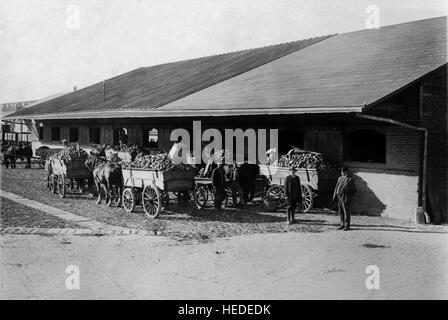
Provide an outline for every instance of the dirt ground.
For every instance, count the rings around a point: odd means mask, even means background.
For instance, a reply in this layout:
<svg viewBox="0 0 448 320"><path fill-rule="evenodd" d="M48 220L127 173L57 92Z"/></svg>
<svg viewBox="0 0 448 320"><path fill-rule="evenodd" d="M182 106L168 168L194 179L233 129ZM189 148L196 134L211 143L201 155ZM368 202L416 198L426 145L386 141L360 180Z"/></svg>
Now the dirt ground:
<svg viewBox="0 0 448 320"><path fill-rule="evenodd" d="M383 227L358 229L351 232L335 231L320 233L284 233L249 235L222 238L206 243L182 243L165 237L113 236L99 237L71 236L1 235L0 248L2 255L0 262L1 298L44 299L222 299L448 299L448 234L434 231L422 231ZM66 285L68 265L79 267L79 289L69 289ZM375 268L378 287L366 286L372 273L369 268Z"/></svg>

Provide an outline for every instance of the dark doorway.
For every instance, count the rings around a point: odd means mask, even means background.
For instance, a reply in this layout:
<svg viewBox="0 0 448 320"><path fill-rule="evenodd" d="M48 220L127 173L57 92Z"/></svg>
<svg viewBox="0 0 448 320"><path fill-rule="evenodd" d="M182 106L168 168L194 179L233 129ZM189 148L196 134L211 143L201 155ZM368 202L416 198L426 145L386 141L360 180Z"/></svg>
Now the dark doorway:
<svg viewBox="0 0 448 320"><path fill-rule="evenodd" d="M285 154L294 147L296 147L303 148L304 144L304 136L302 132L297 130L291 129L280 129L278 139L279 155L283 155Z"/></svg>
<svg viewBox="0 0 448 320"><path fill-rule="evenodd" d="M89 137L90 143L99 144L100 144L101 139L100 138L100 128L94 127L93 128L89 128Z"/></svg>

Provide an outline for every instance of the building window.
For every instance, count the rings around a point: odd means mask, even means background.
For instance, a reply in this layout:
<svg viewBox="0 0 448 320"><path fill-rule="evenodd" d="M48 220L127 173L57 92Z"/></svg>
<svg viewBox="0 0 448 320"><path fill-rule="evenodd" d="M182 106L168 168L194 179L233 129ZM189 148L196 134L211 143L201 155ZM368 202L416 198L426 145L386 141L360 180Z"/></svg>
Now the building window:
<svg viewBox="0 0 448 320"><path fill-rule="evenodd" d="M78 127L70 127L69 132L69 141L72 142L78 142L79 140L79 131Z"/></svg>
<svg viewBox="0 0 448 320"><path fill-rule="evenodd" d="M43 140L44 138L44 128L43 123L39 123L38 132L38 138L39 140Z"/></svg>
<svg viewBox="0 0 448 320"><path fill-rule="evenodd" d="M153 128L143 129L143 146L149 148L153 149L157 149L158 147L158 129Z"/></svg>
<svg viewBox="0 0 448 320"><path fill-rule="evenodd" d="M348 136L348 153L345 160L354 162L377 163L386 163L386 136L378 132L370 130L355 130L357 131L350 132Z"/></svg>
<svg viewBox="0 0 448 320"><path fill-rule="evenodd" d="M51 129L51 141L60 141L60 127L53 126Z"/></svg>
<svg viewBox="0 0 448 320"><path fill-rule="evenodd" d="M304 144L304 136L302 132L296 130L290 129L286 129L284 130L279 130L278 135L278 146L279 156L287 153L294 147L303 148Z"/></svg>
<svg viewBox="0 0 448 320"><path fill-rule="evenodd" d="M113 138L113 142L115 146L122 144L126 145L128 142L128 132L126 128L116 128L115 130L114 128Z"/></svg>
<svg viewBox="0 0 448 320"><path fill-rule="evenodd" d="M100 128L89 128L89 135L90 143L96 144L100 144L101 143L100 134Z"/></svg>

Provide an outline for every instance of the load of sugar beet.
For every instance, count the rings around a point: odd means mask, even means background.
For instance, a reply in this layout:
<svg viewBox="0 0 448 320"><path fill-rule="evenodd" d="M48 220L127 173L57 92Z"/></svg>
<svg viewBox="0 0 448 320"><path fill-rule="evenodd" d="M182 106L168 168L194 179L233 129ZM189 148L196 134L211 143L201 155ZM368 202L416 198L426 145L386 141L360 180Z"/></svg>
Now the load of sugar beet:
<svg viewBox="0 0 448 320"><path fill-rule="evenodd" d="M154 152L147 155L139 155L134 161L125 163L125 168L130 168L143 169L163 171L171 170L175 171L176 170L193 170L193 167L191 165L182 163L174 163L167 153L163 152Z"/></svg>
<svg viewBox="0 0 448 320"><path fill-rule="evenodd" d="M70 163L76 160L86 160L88 156L87 152L86 151L75 146L70 146L66 148L65 148L53 155L52 154L52 158L55 158L61 160L66 164Z"/></svg>
<svg viewBox="0 0 448 320"><path fill-rule="evenodd" d="M319 171L331 171L338 170L338 165L337 165L326 160L320 153L314 152L298 149L293 149L286 154L287 155L282 155L278 161L278 167L291 167L300 168L315 169Z"/></svg>

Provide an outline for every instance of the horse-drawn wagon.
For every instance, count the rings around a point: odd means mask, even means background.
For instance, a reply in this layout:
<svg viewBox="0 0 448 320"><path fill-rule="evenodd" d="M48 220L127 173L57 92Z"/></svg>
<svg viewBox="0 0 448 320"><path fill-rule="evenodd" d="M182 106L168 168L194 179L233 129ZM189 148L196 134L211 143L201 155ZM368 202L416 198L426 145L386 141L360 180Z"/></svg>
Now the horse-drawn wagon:
<svg viewBox="0 0 448 320"><path fill-rule="evenodd" d="M332 191L336 184L338 175L337 171L320 171L315 168L298 168L296 173L299 177L301 182L302 196L302 210L305 212L309 211L313 206L315 197L320 194ZM278 206L281 207L286 204L286 199L284 191L284 183L285 179L289 174L289 170L288 168L265 165L260 165L260 175L266 177L265 181L269 184L266 189L265 198L268 201L273 200L278 202Z"/></svg>
<svg viewBox="0 0 448 320"><path fill-rule="evenodd" d="M85 159L73 159L66 163L64 160L59 159L56 157L51 157L47 162L47 167L50 190L55 194L57 192L62 199L66 196L67 188L74 189L76 184L77 189L82 193L85 187L90 188L89 182L91 174L87 167L85 165Z"/></svg>
<svg viewBox="0 0 448 320"><path fill-rule="evenodd" d="M124 188L122 196L122 202L124 209L128 212L133 212L137 204L141 204L147 216L151 218L156 218L162 210L168 206L170 193L176 194L179 201L188 202L191 192L194 187L194 183L195 171L190 168L171 168L164 171L152 169L138 168L133 168L129 166L128 168L123 168L122 171Z"/></svg>

